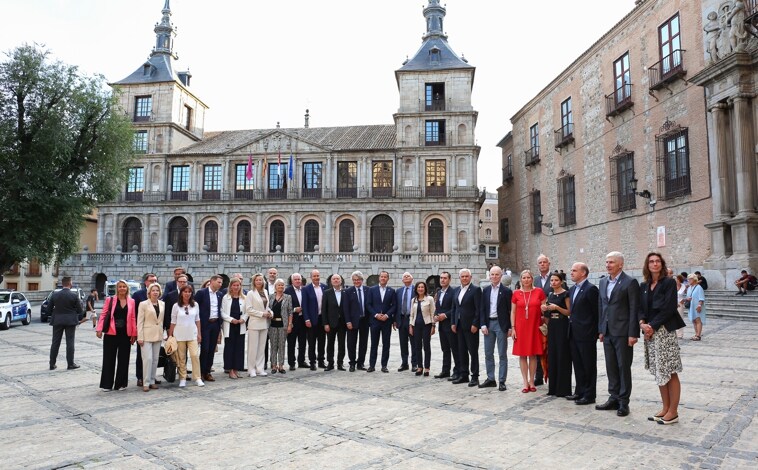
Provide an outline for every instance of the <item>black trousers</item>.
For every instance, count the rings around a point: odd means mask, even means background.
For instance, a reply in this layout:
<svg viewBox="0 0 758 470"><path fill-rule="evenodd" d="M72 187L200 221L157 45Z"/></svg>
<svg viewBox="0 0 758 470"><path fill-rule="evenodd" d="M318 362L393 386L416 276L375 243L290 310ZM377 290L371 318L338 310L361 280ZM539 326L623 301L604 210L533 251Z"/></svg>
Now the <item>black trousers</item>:
<svg viewBox="0 0 758 470"><path fill-rule="evenodd" d="M214 322L207 322L201 325L202 334L201 335L200 355L201 371L202 375L210 374L211 369L213 365L220 327L220 321L216 321Z"/></svg>
<svg viewBox="0 0 758 470"><path fill-rule="evenodd" d="M409 315L400 315L400 320L397 325L400 343L401 357L401 366L409 366L409 356L410 354L411 364L414 369L417 365L415 348L413 346L413 339L409 334Z"/></svg>
<svg viewBox="0 0 758 470"><path fill-rule="evenodd" d="M450 373L452 364L452 371L453 375L459 375L460 371L459 366L458 341L457 334L452 331L449 319L439 323L439 333L440 345L442 352L442 373Z"/></svg>
<svg viewBox="0 0 758 470"><path fill-rule="evenodd" d="M307 340L307 330L301 313L301 315L294 316L292 332L287 335L287 345L288 365L293 366L305 363L305 356ZM296 352L296 345L297 347L297 355Z"/></svg>
<svg viewBox="0 0 758 470"><path fill-rule="evenodd" d="M316 364L317 359L319 364L323 364L325 359L325 332L321 323L320 324L307 328L308 350L309 361L311 365ZM316 353L318 346L318 357Z"/></svg>
<svg viewBox="0 0 758 470"><path fill-rule="evenodd" d="M470 332L470 326L466 327L461 327L457 333L458 339L459 361L459 374L463 377L469 377L469 373L472 380L478 379L479 373L479 356L478 352L479 344L479 336L478 332L475 334Z"/></svg>
<svg viewBox="0 0 758 470"><path fill-rule="evenodd" d="M335 339L338 345L337 360L337 365L343 365L346 351L345 347L346 333L346 327L344 323L341 323L340 325L334 328L330 328L330 330L327 334L326 361L330 365L334 365Z"/></svg>
<svg viewBox="0 0 758 470"><path fill-rule="evenodd" d="M354 326L352 330L346 328L347 354L350 366L356 366L356 350L358 342L359 330L359 326Z"/></svg>
<svg viewBox="0 0 758 470"><path fill-rule="evenodd" d="M75 337L76 325L68 326L54 325L53 330L52 343L50 353L50 365L55 365L57 360L60 346L64 332L66 337L66 358L68 366L74 365L75 341Z"/></svg>
<svg viewBox="0 0 758 470"><path fill-rule="evenodd" d="M433 324L434 323L424 324L423 321L414 325L414 333L413 337L414 346L414 350L418 368L430 369L431 353L431 335Z"/></svg>
<svg viewBox="0 0 758 470"><path fill-rule="evenodd" d="M382 348L381 367L387 367L389 359L391 334L392 330L392 324L388 321L380 322L381 324L377 326L372 325L370 328L371 344L369 363L370 367L375 367L377 359L378 353L379 340L381 336Z"/></svg>
<svg viewBox="0 0 758 470"><path fill-rule="evenodd" d="M128 375L131 347L130 339L125 330L113 335L103 335L103 357L100 384L100 388L107 389L116 389L128 386Z"/></svg>
<svg viewBox="0 0 758 470"><path fill-rule="evenodd" d="M136 361L135 359L136 376L137 380L143 380L143 364L141 354L141 347L137 344L136 351Z"/></svg>
<svg viewBox="0 0 758 470"><path fill-rule="evenodd" d="M574 372L576 381L575 394L582 398L592 400L596 400L597 362L597 352L596 341L577 341L572 338L570 342Z"/></svg>
<svg viewBox="0 0 758 470"><path fill-rule="evenodd" d="M223 354L224 370L235 370L239 371L244 369L245 355L245 344L247 340L246 335L240 335L240 327L245 327L244 324L232 324L229 329L229 337L225 338L225 344Z"/></svg>
<svg viewBox="0 0 758 470"><path fill-rule="evenodd" d="M618 401L622 405L628 405L632 389L632 378L631 367L633 360L633 348L628 345L628 337L605 336L603 343L605 358L606 369L608 380L608 391L611 399Z"/></svg>
<svg viewBox="0 0 758 470"><path fill-rule="evenodd" d="M365 316L361 318L359 323L358 334L358 353L356 361L359 367L364 367L365 363L366 355L368 348L370 332L370 322L369 317Z"/></svg>

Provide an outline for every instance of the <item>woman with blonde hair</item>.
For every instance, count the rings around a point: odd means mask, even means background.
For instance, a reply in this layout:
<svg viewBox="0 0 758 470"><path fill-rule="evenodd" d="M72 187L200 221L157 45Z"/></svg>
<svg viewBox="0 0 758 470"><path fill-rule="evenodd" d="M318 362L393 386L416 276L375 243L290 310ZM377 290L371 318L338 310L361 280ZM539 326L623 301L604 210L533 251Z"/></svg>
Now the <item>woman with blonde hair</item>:
<svg viewBox="0 0 758 470"><path fill-rule="evenodd" d="M272 315L268 335L271 343L270 347L271 353L271 374L278 373L285 374L284 365L286 339L288 332L291 332L293 319L292 312L292 299L290 295L284 293L285 283L283 279L279 278L274 282L274 293L270 299L270 308Z"/></svg>
<svg viewBox="0 0 758 470"><path fill-rule="evenodd" d="M101 338L105 335L103 346L103 357L100 384L100 388L105 391L115 390L124 390L128 383L128 374L131 345L135 342L137 334L136 327L136 314L135 303L131 296L128 284L123 279L116 282L116 295L105 299L104 305L96 327L97 337Z"/></svg>
<svg viewBox="0 0 758 470"><path fill-rule="evenodd" d="M251 289L248 293L246 299L246 313L248 317L247 333L248 345L248 375L252 377L268 375L264 370L265 362L265 348L270 320L273 316L270 309L268 296L265 288L266 282L263 274L258 273L253 276L251 284Z"/></svg>
<svg viewBox="0 0 758 470"><path fill-rule="evenodd" d="M165 304L160 299L162 292L161 286L157 283L152 283L147 291L148 299L140 303L138 308L137 325L137 340L142 352L143 364L143 391L147 392L151 389L157 389L156 378L161 342L163 338L163 326L165 311Z"/></svg>
<svg viewBox="0 0 758 470"><path fill-rule="evenodd" d="M703 325L706 323L706 312L704 290L699 284L699 280L696 274L692 273L686 278L689 282L687 292L687 296L685 300L685 308L688 308L689 318L692 321L695 333L691 340L700 342L701 338ZM689 302L689 307L687 307L687 302Z"/></svg>
<svg viewBox="0 0 758 470"><path fill-rule="evenodd" d="M524 385L521 393L536 392L534 381L537 365L537 356L543 354L543 347L539 328L542 321L541 305L547 299L543 289L534 287L534 279L530 270L523 270L520 279L521 288L516 290L512 296L511 323L512 327L511 334L513 341L513 347L512 354L519 357L521 373Z"/></svg>
<svg viewBox="0 0 758 470"><path fill-rule="evenodd" d="M223 320L223 333L225 340L224 352L223 356L224 364L224 369L229 371L229 377L232 379L239 379L238 372L244 368L245 337L247 329L246 324L247 319L246 306L246 298L242 291L242 279L233 277L230 281L226 295L222 298L221 312L221 316Z"/></svg>

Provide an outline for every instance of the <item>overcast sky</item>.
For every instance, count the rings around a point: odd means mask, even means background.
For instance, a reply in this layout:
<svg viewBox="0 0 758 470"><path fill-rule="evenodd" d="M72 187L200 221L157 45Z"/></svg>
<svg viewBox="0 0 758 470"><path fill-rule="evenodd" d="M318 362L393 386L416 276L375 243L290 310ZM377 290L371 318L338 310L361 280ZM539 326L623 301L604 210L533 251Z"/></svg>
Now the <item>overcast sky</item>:
<svg viewBox="0 0 758 470"><path fill-rule="evenodd" d="M279 121L282 127L302 127L306 107L311 113L310 127L392 123L400 102L394 72L419 49L426 25L422 13L427 0L222 0L171 0L172 20L178 30L174 51L179 53L178 70L189 68L193 74L191 90L210 107L205 130L272 128ZM476 68L472 106L480 112L475 135L480 146L478 185L494 192L501 182L501 155L496 145L511 128L510 117L633 8L635 0L553 0L531 1L495 0L442 0L447 9L445 28L451 48ZM26 42L44 44L60 61L80 66L85 72L102 74L110 81L120 81L142 65L155 43L154 24L160 20L164 0L0 0L4 20L0 32L0 50L6 52Z"/></svg>

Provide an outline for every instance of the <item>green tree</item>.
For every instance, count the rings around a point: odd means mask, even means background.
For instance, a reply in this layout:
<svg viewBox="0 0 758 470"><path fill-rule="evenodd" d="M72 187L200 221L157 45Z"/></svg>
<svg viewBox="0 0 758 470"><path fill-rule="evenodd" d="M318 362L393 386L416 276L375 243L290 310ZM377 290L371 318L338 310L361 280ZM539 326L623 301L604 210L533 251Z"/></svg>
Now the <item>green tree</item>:
<svg viewBox="0 0 758 470"><path fill-rule="evenodd" d="M84 76L75 67L50 59L50 52L35 45L23 45L7 53L7 60L0 64L0 273L7 271L16 262L37 257L43 264L60 263L76 251L83 219L98 203L115 199L128 173L128 167L133 157L132 146L133 132L129 122L116 106L116 98L102 76Z"/></svg>

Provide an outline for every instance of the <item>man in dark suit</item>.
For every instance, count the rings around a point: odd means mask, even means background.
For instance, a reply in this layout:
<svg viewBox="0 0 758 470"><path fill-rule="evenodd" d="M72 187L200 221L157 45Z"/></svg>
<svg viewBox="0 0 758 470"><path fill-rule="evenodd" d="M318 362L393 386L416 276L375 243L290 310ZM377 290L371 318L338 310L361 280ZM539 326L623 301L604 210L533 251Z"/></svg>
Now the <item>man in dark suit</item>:
<svg viewBox="0 0 758 470"><path fill-rule="evenodd" d="M346 300L342 288L343 278L338 274L334 274L330 277L331 287L325 291L322 303L322 313L321 317L324 324L324 329L327 336L326 358L327 364L325 371L330 371L334 369L335 359L334 355L335 343L335 339L338 344L337 365L338 370L344 371L346 326L343 302Z"/></svg>
<svg viewBox="0 0 758 470"><path fill-rule="evenodd" d="M638 340L640 331L638 320L638 308L640 295L638 281L623 272L624 258L620 252L611 252L606 257L606 268L608 276L601 279L599 289L599 340L603 343L610 398L604 403L595 407L599 410L617 410L617 416L627 416L629 412L629 401L632 388L632 380L631 367L633 359L633 347Z"/></svg>
<svg viewBox="0 0 758 470"><path fill-rule="evenodd" d="M472 276L470 270L465 268L460 270L459 277L461 285L454 299L454 331L457 333L460 365L459 369L460 377L451 383L455 384L468 383L469 387L478 386L479 366L479 329L481 325L481 314L480 309L482 292L480 288L472 284Z"/></svg>
<svg viewBox="0 0 758 470"><path fill-rule="evenodd" d="M174 290L170 291L164 293L161 299L165 304L164 329L170 329L171 319L171 315L173 307L178 301L179 297L179 290L188 284L187 275L181 274L176 278Z"/></svg>
<svg viewBox="0 0 758 470"><path fill-rule="evenodd" d="M213 365L218 337L220 331L221 317L221 305L223 296L221 290L223 279L220 275L212 275L208 287L198 290L195 294L195 300L198 305L201 325L201 335L202 341L201 345L200 358L202 378L206 383L216 381L211 374L211 369Z"/></svg>
<svg viewBox="0 0 758 470"><path fill-rule="evenodd" d="M547 297L552 292L552 288L550 285L550 277L551 273L550 268L550 260L545 254L540 254L537 261L538 267L538 274L534 278L534 287L542 289ZM543 376L544 378L544 372L541 363L540 356L537 356L537 368L535 374L535 378L534 382L535 386L543 385L544 383Z"/></svg>
<svg viewBox="0 0 758 470"><path fill-rule="evenodd" d="M59 291L53 293L49 303L49 308L51 312L51 324L53 328L53 332L49 363L50 370L57 369L56 362L64 331L66 336L66 358L69 370L77 369L81 367L74 362L75 346L75 332L77 326L80 322L79 318L84 316L84 311L79 298L76 293L71 291L72 282L70 277L63 277L61 282L63 288Z"/></svg>
<svg viewBox="0 0 758 470"><path fill-rule="evenodd" d="M395 319L393 323L393 329L397 329L399 334L401 357L401 365L397 372L409 370L409 366L408 361L410 348L410 354L412 371L416 371L416 352L413 346L412 338L409 334L409 324L411 303L414 295L413 288L413 277L409 272L405 272L402 277L403 286L395 290L396 295L395 304L397 306L395 314Z"/></svg>
<svg viewBox="0 0 758 470"><path fill-rule="evenodd" d="M439 331L440 345L443 353L442 362L442 371L434 377L437 378L449 378L449 380L456 380L460 377L459 370L458 347L458 341L456 333L452 330L454 299L457 293L456 289L450 287L451 276L449 272L443 271L440 275L440 288L435 297L435 313L434 320L438 323ZM451 376L451 365L453 366Z"/></svg>
<svg viewBox="0 0 758 470"><path fill-rule="evenodd" d="M186 270L181 267L176 267L173 272L174 278L173 280L167 282L163 290L164 296L171 292L178 291L179 288L178 283L178 278L182 275L186 275ZM167 314L171 311L167 310Z"/></svg>
<svg viewBox="0 0 758 470"><path fill-rule="evenodd" d="M507 340L511 327L510 315L512 291L501 284L502 270L499 266L492 266L489 272L490 284L482 290L481 307L481 329L484 336L485 348L485 360L487 379L478 388L485 388L498 386L500 391L506 391L507 365ZM494 351L497 344L499 361L498 382L495 381L495 364Z"/></svg>
<svg viewBox="0 0 758 470"><path fill-rule="evenodd" d="M290 371L296 370L296 359L298 367L305 368L309 366L305 363L305 356L307 337L307 333L303 316L302 303L302 275L298 273L291 274L291 285L286 288L284 293L290 295L292 300L293 314L293 327L287 338L288 361ZM297 356L296 353L296 344L297 346Z"/></svg>
<svg viewBox="0 0 758 470"><path fill-rule="evenodd" d="M576 405L587 405L595 402L596 398L597 363L597 338L598 310L599 306L598 301L599 292L597 287L588 281L589 269L585 263L578 262L573 264L570 273L571 280L574 284L569 291L570 304L569 329L569 339L576 386L574 394L565 397L569 400L575 400Z"/></svg>
<svg viewBox="0 0 758 470"><path fill-rule="evenodd" d="M356 353L356 347L358 342L359 334L363 334L360 330L360 326L365 317L365 310L367 291L363 285L364 277L361 271L354 271L351 276L353 286L345 290L343 303L346 327L347 345L347 352L349 360L349 371L353 373L356 369L356 362L360 370L365 370L362 362L357 362ZM365 359L365 348L362 355Z"/></svg>
<svg viewBox="0 0 758 470"><path fill-rule="evenodd" d="M391 333L396 311L395 298L395 291L387 285L389 278L389 273L386 271L381 271L379 275L379 284L369 289L366 307L370 322L371 346L368 372L374 372L377 359L379 339L381 335L382 345L381 370L385 373L389 372L387 367L389 359Z"/></svg>
<svg viewBox="0 0 758 470"><path fill-rule="evenodd" d="M320 274L318 270L314 269L311 273L310 283L302 289L302 303L304 323L307 330L308 350L310 369L313 371L317 370L316 363L318 359L318 366L322 368L327 368L324 363L325 347L325 338L324 323L321 318L321 311L324 291L328 288L325 284L320 283ZM318 357L315 351L318 345Z"/></svg>
<svg viewBox="0 0 758 470"><path fill-rule="evenodd" d="M138 309L141 302L147 300L147 290L152 284L158 282L157 276L153 273L146 273L143 277L143 283L144 287L133 294L132 297L135 303L135 322L136 320L136 312ZM143 366L141 354L141 347L137 346L137 352L135 362L137 385L139 387L143 386ZM156 384L160 384L162 382L156 379L156 380Z"/></svg>

